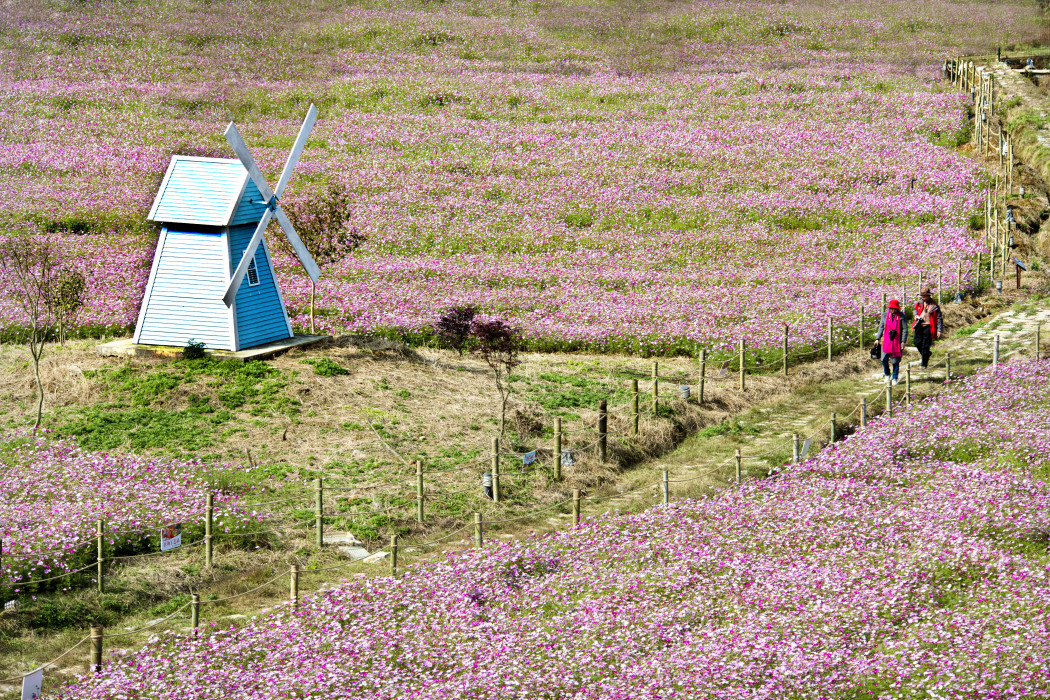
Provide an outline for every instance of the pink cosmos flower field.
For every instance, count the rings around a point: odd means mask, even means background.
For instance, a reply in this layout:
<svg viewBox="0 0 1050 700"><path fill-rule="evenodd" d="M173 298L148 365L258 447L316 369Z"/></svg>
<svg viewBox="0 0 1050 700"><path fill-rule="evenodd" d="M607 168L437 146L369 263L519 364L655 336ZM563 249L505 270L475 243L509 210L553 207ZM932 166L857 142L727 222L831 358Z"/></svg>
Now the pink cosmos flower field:
<svg viewBox="0 0 1050 700"><path fill-rule="evenodd" d="M799 3L711 0L656 6L565 2L329 3L182 3L98 7L27 0L4 9L0 72L0 208L4 228L56 236L91 277L85 327L133 325L157 235L143 219L172 153L232 156L221 135L232 115L268 177L276 179L309 102L317 103L322 115L286 196L301 201L331 183L346 185L357 204L350 224L369 237L365 245L326 270L319 289L322 331L377 332L423 342L431 323L450 305L474 304L521 327L534 348L668 353L732 347L741 336L756 348L778 346L785 322L794 348L820 343L830 317L845 339L864 305L869 315L884 293L914 295L919 273L951 290L973 286L972 263L981 246L970 225L989 174L950 148L966 140L965 97L951 92L938 73L945 57L1033 39L1040 32L1036 6L1019 2L805 0ZM309 285L295 262L279 254L280 281L297 327L305 327ZM0 300L0 325L22 322L12 302Z"/></svg>
<svg viewBox="0 0 1050 700"><path fill-rule="evenodd" d="M1050 695L1050 570L1045 553L1050 529L1050 383L1050 361L1006 365L978 373L914 408L879 420L793 469L698 500L684 500L635 514L601 514L572 529L514 542L502 542L413 567L399 578L358 578L310 597L296 610L285 606L237 629L196 637L168 633L54 695L66 699L132 697L145 699L260 698L594 698L624 700L631 698L1032 698Z"/></svg>

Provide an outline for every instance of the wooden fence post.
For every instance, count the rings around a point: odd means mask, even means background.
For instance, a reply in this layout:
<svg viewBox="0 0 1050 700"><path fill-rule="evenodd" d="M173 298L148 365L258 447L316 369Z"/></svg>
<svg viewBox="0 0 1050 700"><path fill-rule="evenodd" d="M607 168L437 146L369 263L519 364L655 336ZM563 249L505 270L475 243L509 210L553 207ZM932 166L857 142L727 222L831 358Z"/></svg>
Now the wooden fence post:
<svg viewBox="0 0 1050 700"><path fill-rule="evenodd" d="M862 398L860 410L860 422L861 428L866 427L867 419L867 405L866 398Z"/></svg>
<svg viewBox="0 0 1050 700"><path fill-rule="evenodd" d="M90 646L89 673L101 673L102 669L103 641L104 634L102 626L92 626L90 629Z"/></svg>
<svg viewBox="0 0 1050 700"><path fill-rule="evenodd" d="M994 337L993 354L992 366L997 367L999 362L1000 348L1000 334L996 333Z"/></svg>
<svg viewBox="0 0 1050 700"><path fill-rule="evenodd" d="M946 381L951 381L951 354L949 351L946 355Z"/></svg>
<svg viewBox="0 0 1050 700"><path fill-rule="evenodd" d="M888 417L892 417L892 383L888 382L886 386L886 413Z"/></svg>
<svg viewBox="0 0 1050 700"><path fill-rule="evenodd" d="M704 395L706 371L706 349L701 349L700 354L700 364L698 390L698 404L702 405L704 402Z"/></svg>
<svg viewBox="0 0 1050 700"><path fill-rule="evenodd" d="M783 346L783 366L782 368L784 377L788 376L788 358L789 336L789 325L784 323Z"/></svg>
<svg viewBox="0 0 1050 700"><path fill-rule="evenodd" d="M937 303L939 307L942 302L942 284L943 276L940 270L937 275Z"/></svg>
<svg viewBox="0 0 1050 700"><path fill-rule="evenodd" d="M799 451L800 453L799 437L798 433L793 433L792 438L792 464L798 464L800 458Z"/></svg>
<svg viewBox="0 0 1050 700"><path fill-rule="evenodd" d="M607 400L599 400L598 437L599 457L600 463L605 463L607 460Z"/></svg>
<svg viewBox="0 0 1050 700"><path fill-rule="evenodd" d="M658 414L659 388L658 361L652 361L652 391L653 413L654 417Z"/></svg>
<svg viewBox="0 0 1050 700"><path fill-rule="evenodd" d="M213 564L213 537L212 535L214 510L213 505L213 494L209 493L206 496L205 521L204 547L205 551L205 566L210 569Z"/></svg>
<svg viewBox="0 0 1050 700"><path fill-rule="evenodd" d="M479 512L474 512L474 538L476 547L481 548L483 545L483 527L482 514Z"/></svg>
<svg viewBox="0 0 1050 700"><path fill-rule="evenodd" d="M631 381L632 403L632 435L638 436L639 431L639 422L640 418L639 413L639 391L637 378Z"/></svg>
<svg viewBox="0 0 1050 700"><path fill-rule="evenodd" d="M742 481L742 457L741 452L738 448L735 453L735 463L736 481L739 485Z"/></svg>
<svg viewBox="0 0 1050 700"><path fill-rule="evenodd" d="M961 296L964 290L962 272L963 267L961 259L957 259L957 291L961 298Z"/></svg>
<svg viewBox="0 0 1050 700"><path fill-rule="evenodd" d="M837 440L837 414L833 411L831 415L830 426L830 442L833 443Z"/></svg>
<svg viewBox="0 0 1050 700"><path fill-rule="evenodd" d="M739 342L739 387L740 391L745 391L745 342L742 337Z"/></svg>
<svg viewBox="0 0 1050 700"><path fill-rule="evenodd" d="M398 572L398 534L392 534L390 541L391 552L390 557L390 572L392 577L396 577Z"/></svg>
<svg viewBox="0 0 1050 700"><path fill-rule="evenodd" d="M911 373L911 367L909 364L906 368L906 399L908 407L910 407L912 402L911 389L912 382Z"/></svg>
<svg viewBox="0 0 1050 700"><path fill-rule="evenodd" d="M887 309L887 293L883 291L882 295L882 299L881 314L884 315Z"/></svg>
<svg viewBox="0 0 1050 700"><path fill-rule="evenodd" d="M1036 330L1035 341L1035 359L1040 361L1041 357L1041 324L1037 324Z"/></svg>
<svg viewBox="0 0 1050 700"><path fill-rule="evenodd" d="M417 522L424 523L424 479L422 461L417 459L415 463L416 469L417 512Z"/></svg>
<svg viewBox="0 0 1050 700"><path fill-rule="evenodd" d="M665 505L669 504L669 471L665 469L663 472L662 486L663 504Z"/></svg>
<svg viewBox="0 0 1050 700"><path fill-rule="evenodd" d="M491 440L491 468L493 496L493 501L498 504L500 500L499 475L499 438L494 436Z"/></svg>
<svg viewBox="0 0 1050 700"><path fill-rule="evenodd" d="M554 426L554 477L556 481L560 481L562 477L562 431L561 418L556 416ZM634 405L637 410L637 392L635 391ZM634 386L636 391L638 381L634 380ZM636 427L638 422L635 422Z"/></svg>
<svg viewBox="0 0 1050 700"><path fill-rule="evenodd" d="M191 595L191 627L195 634L200 626L200 595L195 593Z"/></svg>
<svg viewBox="0 0 1050 700"><path fill-rule="evenodd" d="M100 518L96 523L97 557L97 589L99 593L104 593L104 521Z"/></svg>
<svg viewBox="0 0 1050 700"><path fill-rule="evenodd" d="M323 505L323 482L321 478L317 478L315 482L315 545L322 548L324 544Z"/></svg>
<svg viewBox="0 0 1050 700"><path fill-rule="evenodd" d="M573 511L573 522L575 526L578 526L580 522L581 508L581 498L580 489L577 488L573 490L573 503L572 507Z"/></svg>
<svg viewBox="0 0 1050 700"><path fill-rule="evenodd" d="M292 563L290 567L290 602L293 608L297 608L299 604L299 572L297 564Z"/></svg>

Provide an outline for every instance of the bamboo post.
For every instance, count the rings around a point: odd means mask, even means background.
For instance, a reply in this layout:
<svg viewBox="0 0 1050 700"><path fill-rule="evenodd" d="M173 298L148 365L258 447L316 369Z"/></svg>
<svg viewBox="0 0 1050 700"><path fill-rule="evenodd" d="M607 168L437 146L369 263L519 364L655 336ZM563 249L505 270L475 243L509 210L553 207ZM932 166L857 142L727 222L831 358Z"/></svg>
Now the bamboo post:
<svg viewBox="0 0 1050 700"><path fill-rule="evenodd" d="M865 428L867 421L867 403L866 398L862 398L860 409L860 422L861 428Z"/></svg>
<svg viewBox="0 0 1050 700"><path fill-rule="evenodd" d="M396 577L398 572L398 552L399 548L398 541L398 534L392 534L390 540L390 546L391 550L390 557L390 573L392 577Z"/></svg>
<svg viewBox="0 0 1050 700"><path fill-rule="evenodd" d="M102 669L103 641L104 634L102 626L91 626L90 632L89 673L101 673Z"/></svg>
<svg viewBox="0 0 1050 700"><path fill-rule="evenodd" d="M639 431L639 422L640 418L639 413L639 391L637 378L631 381L632 403L632 435L638 435ZM559 457L559 468L560 466L560 455ZM702 378L701 380L701 387L702 385Z"/></svg>
<svg viewBox="0 0 1050 700"><path fill-rule="evenodd" d="M662 486L663 504L665 505L669 504L669 471L665 469L663 472Z"/></svg>
<svg viewBox="0 0 1050 700"><path fill-rule="evenodd" d="M554 424L554 476L555 480L560 481L562 477L562 426L560 417L556 417ZM633 380L634 390L635 426L637 426L637 380Z"/></svg>
<svg viewBox="0 0 1050 700"><path fill-rule="evenodd" d="M829 316L827 320L827 359L830 363L832 361L833 347L833 319Z"/></svg>
<svg viewBox="0 0 1050 700"><path fill-rule="evenodd" d="M736 483L740 484L742 481L742 457L741 452L738 448L735 453L735 465Z"/></svg>
<svg viewBox="0 0 1050 700"><path fill-rule="evenodd" d="M858 319L858 347L862 352L864 348L864 305L861 303Z"/></svg>
<svg viewBox="0 0 1050 700"><path fill-rule="evenodd" d="M911 373L911 369L910 365L906 367L906 398L907 404L910 408L912 402L911 389L912 382Z"/></svg>
<svg viewBox="0 0 1050 700"><path fill-rule="evenodd" d="M421 460L416 460L415 464L416 468L417 511L416 516L419 523L424 523L424 489L423 468Z"/></svg>
<svg viewBox="0 0 1050 700"><path fill-rule="evenodd" d="M474 538L476 547L481 548L483 545L483 529L482 514L479 512L474 512Z"/></svg>
<svg viewBox="0 0 1050 700"><path fill-rule="evenodd" d="M1008 139L1007 146L1007 197L1013 197L1013 185L1014 177L1013 173L1014 169L1013 164L1013 148L1012 139Z"/></svg>
<svg viewBox="0 0 1050 700"><path fill-rule="evenodd" d="M205 553L205 566L210 569L213 564L213 534L212 536L214 511L213 502L213 493L206 494L204 547Z"/></svg>
<svg viewBox="0 0 1050 700"><path fill-rule="evenodd" d="M962 262L960 258L957 262L957 292L961 295L964 289L963 284Z"/></svg>
<svg viewBox="0 0 1050 700"><path fill-rule="evenodd" d="M700 354L700 363L698 389L698 404L702 405L704 402L704 394L706 371L706 349L701 349Z"/></svg>
<svg viewBox="0 0 1050 700"><path fill-rule="evenodd" d="M293 608L297 608L299 604L299 572L298 565L294 563L290 565L290 589L289 593L290 597L290 603Z"/></svg>
<svg viewBox="0 0 1050 700"><path fill-rule="evenodd" d="M994 338L993 355L992 366L997 367L999 362L1000 346L1000 334L995 334Z"/></svg>
<svg viewBox="0 0 1050 700"><path fill-rule="evenodd" d="M942 282L943 276L940 270L937 275L937 303L939 307L942 302Z"/></svg>
<svg viewBox="0 0 1050 700"><path fill-rule="evenodd" d="M946 355L946 381L951 381L951 354L949 351Z"/></svg>
<svg viewBox="0 0 1050 700"><path fill-rule="evenodd" d="M739 342L739 385L740 391L745 391L745 342L742 337Z"/></svg>
<svg viewBox="0 0 1050 700"><path fill-rule="evenodd" d="M881 296L882 300L881 313L885 314L887 307L887 293L883 292Z"/></svg>
<svg viewBox="0 0 1050 700"><path fill-rule="evenodd" d="M598 437L599 459L602 464L607 461L607 400L599 400Z"/></svg>
<svg viewBox="0 0 1050 700"><path fill-rule="evenodd" d="M315 482L315 545L322 548L324 544L323 505L323 482L321 478L317 478Z"/></svg>
<svg viewBox="0 0 1050 700"><path fill-rule="evenodd" d="M578 526L580 522L581 508L581 498L580 489L577 488L573 490L572 504L573 514L573 520L574 526Z"/></svg>
<svg viewBox="0 0 1050 700"><path fill-rule="evenodd" d="M97 562L97 589L99 593L104 593L104 521L100 518L96 523Z"/></svg>
<svg viewBox="0 0 1050 700"><path fill-rule="evenodd" d="M792 464L798 464L800 457L800 452L799 437L798 433L793 433L792 438Z"/></svg>
<svg viewBox="0 0 1050 700"><path fill-rule="evenodd" d="M975 290L979 291L981 287L981 266L980 262L981 258L981 254L979 251L974 262L974 282L976 286Z"/></svg>
<svg viewBox="0 0 1050 700"><path fill-rule="evenodd" d="M837 414L833 411L831 415L830 426L830 442L834 443L837 439Z"/></svg>
<svg viewBox="0 0 1050 700"><path fill-rule="evenodd" d="M789 325L784 323L783 346L783 373L785 377L788 375L788 361Z"/></svg>
<svg viewBox="0 0 1050 700"><path fill-rule="evenodd" d="M652 391L653 413L654 417L658 414L659 392L659 385L658 362L653 360L651 369L652 379Z"/></svg>
<svg viewBox="0 0 1050 700"><path fill-rule="evenodd" d="M499 475L499 438L494 436L491 440L491 468L493 496L493 501L498 504L500 500Z"/></svg>
<svg viewBox="0 0 1050 700"><path fill-rule="evenodd" d="M1036 330L1035 341L1035 359L1040 361L1041 357L1041 324L1037 324Z"/></svg>
<svg viewBox="0 0 1050 700"><path fill-rule="evenodd" d="M892 383L887 383L886 390L886 413L888 417L892 417Z"/></svg>
<svg viewBox="0 0 1050 700"><path fill-rule="evenodd" d="M191 604L190 608L191 616L191 628L196 632L200 626L200 595L195 593L191 595Z"/></svg>

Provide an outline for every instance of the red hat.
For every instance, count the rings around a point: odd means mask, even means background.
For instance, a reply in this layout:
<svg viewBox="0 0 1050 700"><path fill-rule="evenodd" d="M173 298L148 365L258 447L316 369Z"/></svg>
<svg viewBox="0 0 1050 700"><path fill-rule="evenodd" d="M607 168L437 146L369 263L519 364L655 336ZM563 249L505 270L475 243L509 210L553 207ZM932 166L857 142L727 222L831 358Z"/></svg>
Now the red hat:
<svg viewBox="0 0 1050 700"><path fill-rule="evenodd" d="M893 299L889 301L887 306L891 309L901 310L900 301Z"/></svg>

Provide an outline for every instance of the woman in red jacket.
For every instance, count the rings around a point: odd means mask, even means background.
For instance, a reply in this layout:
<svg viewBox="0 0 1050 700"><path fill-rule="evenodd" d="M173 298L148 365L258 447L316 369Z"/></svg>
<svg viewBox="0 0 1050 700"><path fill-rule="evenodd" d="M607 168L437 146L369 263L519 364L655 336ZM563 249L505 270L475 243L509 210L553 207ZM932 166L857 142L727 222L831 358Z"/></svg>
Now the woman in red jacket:
<svg viewBox="0 0 1050 700"><path fill-rule="evenodd" d="M915 319L913 324L914 338L914 344L921 357L921 365L923 369L927 368L933 343L943 331L943 323L939 305L934 301L929 286L924 286L921 292L919 301L915 304Z"/></svg>

